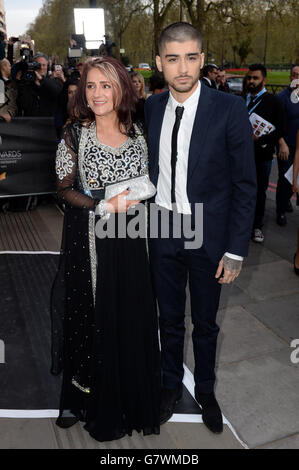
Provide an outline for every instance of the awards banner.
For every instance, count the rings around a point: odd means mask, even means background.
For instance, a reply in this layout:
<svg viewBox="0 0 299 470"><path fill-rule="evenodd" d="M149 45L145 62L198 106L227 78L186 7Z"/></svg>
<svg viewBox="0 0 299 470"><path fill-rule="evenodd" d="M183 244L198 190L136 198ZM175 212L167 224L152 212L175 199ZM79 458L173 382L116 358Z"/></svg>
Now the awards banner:
<svg viewBox="0 0 299 470"><path fill-rule="evenodd" d="M57 143L56 133L54 123L54 119L50 117L36 118L20 118L13 118L10 123L0 123L0 197L22 196L27 195L49 194L56 192L55 159Z"/></svg>

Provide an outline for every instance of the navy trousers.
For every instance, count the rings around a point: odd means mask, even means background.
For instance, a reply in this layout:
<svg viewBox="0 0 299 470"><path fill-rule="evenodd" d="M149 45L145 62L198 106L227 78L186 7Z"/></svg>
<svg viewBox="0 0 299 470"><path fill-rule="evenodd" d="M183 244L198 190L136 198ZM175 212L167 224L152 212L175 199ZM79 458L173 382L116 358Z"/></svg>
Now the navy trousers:
<svg viewBox="0 0 299 470"><path fill-rule="evenodd" d="M149 253L154 287L158 302L161 349L162 371L162 386L171 389L176 389L182 382L184 373L183 364L185 324L186 285L189 278L189 283L193 329L192 337L195 363L194 377L196 386L200 393L210 393L214 391L215 377L215 365L217 338L219 329L216 323L216 316L219 304L221 286L215 278L215 274L218 266L210 260L203 246L196 249L185 249L185 237L175 238L159 238L149 238ZM172 226L172 218L170 213L170 230Z"/></svg>

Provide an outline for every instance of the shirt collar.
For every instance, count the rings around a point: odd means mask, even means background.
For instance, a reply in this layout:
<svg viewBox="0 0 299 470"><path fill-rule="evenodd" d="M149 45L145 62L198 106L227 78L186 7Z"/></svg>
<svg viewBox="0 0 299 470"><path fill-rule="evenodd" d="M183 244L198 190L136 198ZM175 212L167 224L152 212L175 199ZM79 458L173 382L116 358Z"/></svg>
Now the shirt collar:
<svg viewBox="0 0 299 470"><path fill-rule="evenodd" d="M248 94L247 96L248 100L252 97L255 100L260 96L266 92L267 92L266 88L264 87L257 95L253 95L249 93Z"/></svg>
<svg viewBox="0 0 299 470"><path fill-rule="evenodd" d="M170 104L171 108L175 113L176 106L183 106L185 111L187 111L191 109L195 106L197 106L200 94L201 88L201 84L199 80L198 82L198 86L189 98L182 103L177 102L171 93L170 91L169 95L169 99L168 103Z"/></svg>

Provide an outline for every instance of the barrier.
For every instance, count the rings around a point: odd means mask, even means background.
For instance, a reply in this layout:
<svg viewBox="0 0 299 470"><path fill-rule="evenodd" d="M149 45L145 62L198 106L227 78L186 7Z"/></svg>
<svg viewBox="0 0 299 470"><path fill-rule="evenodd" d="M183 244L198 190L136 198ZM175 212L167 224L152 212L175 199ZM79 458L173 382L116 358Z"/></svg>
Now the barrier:
<svg viewBox="0 0 299 470"><path fill-rule="evenodd" d="M56 193L55 160L57 141L54 119L50 117L26 118L15 118L9 123L0 123L0 197L10 197Z"/></svg>

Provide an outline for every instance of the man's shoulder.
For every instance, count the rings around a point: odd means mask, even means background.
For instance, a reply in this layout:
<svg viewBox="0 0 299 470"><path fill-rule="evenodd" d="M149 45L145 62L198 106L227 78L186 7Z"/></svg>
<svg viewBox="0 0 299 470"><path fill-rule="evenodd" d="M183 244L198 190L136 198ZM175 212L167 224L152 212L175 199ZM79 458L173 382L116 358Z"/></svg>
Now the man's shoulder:
<svg viewBox="0 0 299 470"><path fill-rule="evenodd" d="M240 96L228 93L211 88L205 88L205 93L209 93L212 99L214 100L221 105L230 107L236 105L238 103L244 106L245 104L245 99Z"/></svg>
<svg viewBox="0 0 299 470"><path fill-rule="evenodd" d="M151 95L147 98L145 102L145 106L149 107L158 105L165 102L165 100L167 100L169 95L169 91L167 89L166 91L156 94Z"/></svg>
<svg viewBox="0 0 299 470"><path fill-rule="evenodd" d="M270 105L268 106L281 107L282 105L281 98L271 93L267 92L261 102L265 104L265 106Z"/></svg>
<svg viewBox="0 0 299 470"><path fill-rule="evenodd" d="M281 97L288 96L288 95L290 92L290 88L291 87L288 86L284 87L279 93L278 92L276 96L279 97Z"/></svg>

